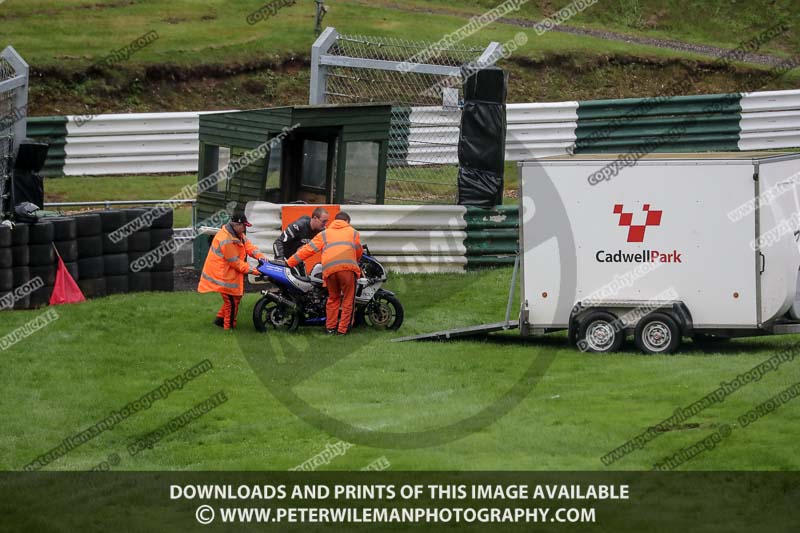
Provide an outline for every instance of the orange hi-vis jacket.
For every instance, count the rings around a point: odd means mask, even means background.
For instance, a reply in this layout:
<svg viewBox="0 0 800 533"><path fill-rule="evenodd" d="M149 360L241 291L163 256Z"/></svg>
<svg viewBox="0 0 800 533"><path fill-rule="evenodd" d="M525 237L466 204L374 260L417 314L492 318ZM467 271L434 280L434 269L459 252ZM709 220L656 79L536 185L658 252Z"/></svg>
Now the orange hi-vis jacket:
<svg viewBox="0 0 800 533"><path fill-rule="evenodd" d="M199 293L216 292L237 296L241 296L244 291L244 275L253 271L246 261L247 256L266 260L266 256L243 234L239 240L230 224L226 224L214 237L207 257L205 262L198 287Z"/></svg>
<svg viewBox="0 0 800 533"><path fill-rule="evenodd" d="M300 262L310 257L316 253L322 252L323 279L328 278L332 273L348 270L360 275L361 271L358 262L362 256L363 250L358 232L343 220L335 220L329 227L315 236L313 240L301 248L291 257L287 261L287 266L294 267Z"/></svg>

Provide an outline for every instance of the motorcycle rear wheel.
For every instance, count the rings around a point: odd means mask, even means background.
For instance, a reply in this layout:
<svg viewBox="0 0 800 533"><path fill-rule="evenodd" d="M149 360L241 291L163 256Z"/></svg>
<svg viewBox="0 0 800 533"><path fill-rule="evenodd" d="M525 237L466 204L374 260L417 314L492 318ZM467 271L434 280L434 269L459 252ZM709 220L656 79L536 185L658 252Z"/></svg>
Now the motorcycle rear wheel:
<svg viewBox="0 0 800 533"><path fill-rule="evenodd" d="M300 319L299 312L279 303L273 301L263 296L256 304L253 311L253 322L256 330L263 333L268 331L269 327L278 330L291 332L297 330L299 325Z"/></svg>

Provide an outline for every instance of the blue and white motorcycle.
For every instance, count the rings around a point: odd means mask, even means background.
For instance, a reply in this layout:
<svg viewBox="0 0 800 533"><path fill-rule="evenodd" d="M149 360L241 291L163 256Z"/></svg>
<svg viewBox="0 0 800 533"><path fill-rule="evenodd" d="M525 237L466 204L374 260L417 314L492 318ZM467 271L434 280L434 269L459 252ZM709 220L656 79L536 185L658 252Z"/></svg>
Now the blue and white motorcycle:
<svg viewBox="0 0 800 533"><path fill-rule="evenodd" d="M270 261L259 264L258 270L270 286L261 292L263 297L255 304L253 315L254 327L262 333L270 329L294 331L301 325L324 325L326 320L327 289L323 287L322 264L315 265L310 274L306 275L302 267L290 268L282 261ZM355 305L355 325L364 324L371 327L392 330L396 330L402 325L404 314L403 308L398 298L391 292L380 287L387 281L386 270L377 260L370 256L367 246L360 261L361 275L357 281Z"/></svg>

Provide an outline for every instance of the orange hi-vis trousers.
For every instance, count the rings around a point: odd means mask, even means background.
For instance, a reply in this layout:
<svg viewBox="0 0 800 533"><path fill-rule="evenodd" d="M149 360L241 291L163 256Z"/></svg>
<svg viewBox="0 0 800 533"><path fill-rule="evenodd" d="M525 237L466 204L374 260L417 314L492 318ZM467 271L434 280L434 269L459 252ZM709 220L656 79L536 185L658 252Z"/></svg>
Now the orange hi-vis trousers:
<svg viewBox="0 0 800 533"><path fill-rule="evenodd" d="M344 270L333 273L325 279L328 291L328 297L326 309L326 329L331 330L337 329L340 334L346 334L352 324L355 300L356 281L357 277L354 272L347 270Z"/></svg>
<svg viewBox="0 0 800 533"><path fill-rule="evenodd" d="M236 323L236 319L238 312L239 306L242 296L235 296L222 293L223 304L216 316L223 319L223 324L224 330L235 329Z"/></svg>

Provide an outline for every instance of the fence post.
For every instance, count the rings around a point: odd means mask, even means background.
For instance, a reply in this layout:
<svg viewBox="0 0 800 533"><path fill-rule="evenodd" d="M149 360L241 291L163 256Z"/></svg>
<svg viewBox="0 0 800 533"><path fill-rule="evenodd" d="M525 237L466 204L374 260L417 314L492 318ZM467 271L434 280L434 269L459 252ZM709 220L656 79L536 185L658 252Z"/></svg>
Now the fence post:
<svg viewBox="0 0 800 533"><path fill-rule="evenodd" d="M6 61L14 70L14 76L9 80L0 80L8 85L8 89L0 87L0 92L13 91L14 98L13 103L12 116L14 127L14 137L13 141L12 154L16 153L20 143L26 136L26 126L28 91L29 81L29 66L13 47L7 46L0 54L0 58ZM0 82L0 86L4 84Z"/></svg>
<svg viewBox="0 0 800 533"><path fill-rule="evenodd" d="M319 36L312 46L311 65L311 74L309 100L309 104L314 105L325 104L325 94L327 82L327 67L321 64L320 60L321 56L327 53L330 48L336 41L338 34L334 28L328 27Z"/></svg>

